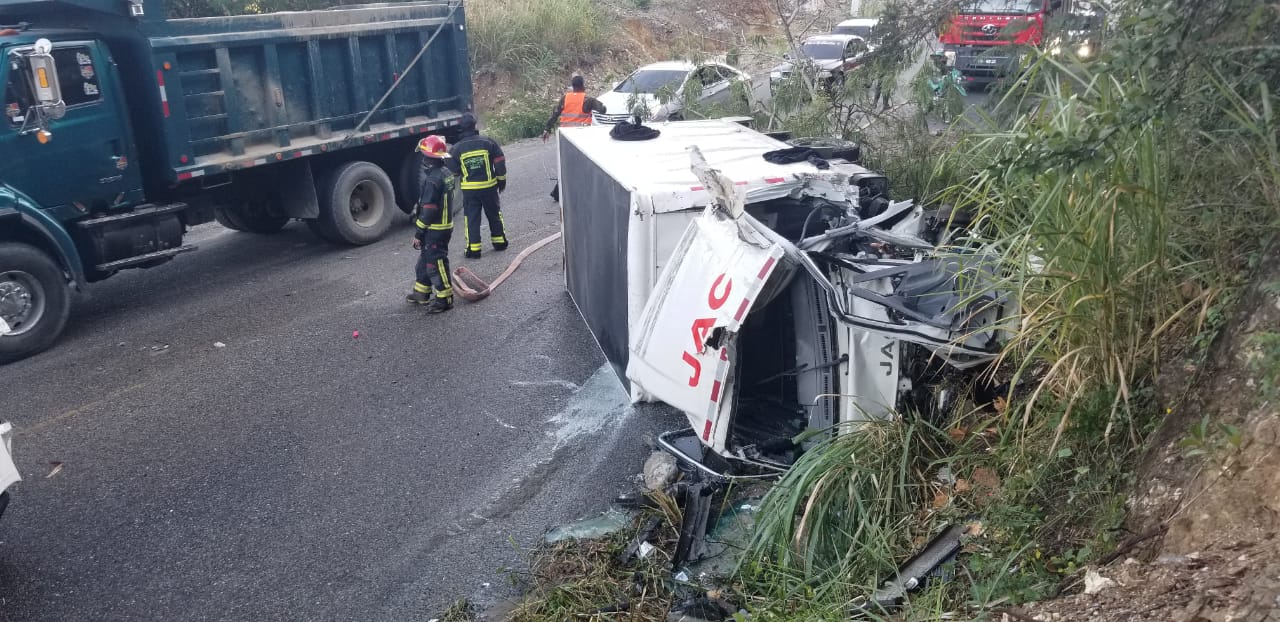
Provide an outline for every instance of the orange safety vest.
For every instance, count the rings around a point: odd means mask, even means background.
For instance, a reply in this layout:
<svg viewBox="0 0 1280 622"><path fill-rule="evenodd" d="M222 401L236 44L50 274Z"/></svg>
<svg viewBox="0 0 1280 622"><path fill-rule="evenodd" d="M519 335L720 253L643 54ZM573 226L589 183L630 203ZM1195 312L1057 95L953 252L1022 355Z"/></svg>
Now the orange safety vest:
<svg viewBox="0 0 1280 622"><path fill-rule="evenodd" d="M565 94L563 107L559 119L559 126L583 126L590 125L592 121L591 115L584 108L586 93L574 91Z"/></svg>

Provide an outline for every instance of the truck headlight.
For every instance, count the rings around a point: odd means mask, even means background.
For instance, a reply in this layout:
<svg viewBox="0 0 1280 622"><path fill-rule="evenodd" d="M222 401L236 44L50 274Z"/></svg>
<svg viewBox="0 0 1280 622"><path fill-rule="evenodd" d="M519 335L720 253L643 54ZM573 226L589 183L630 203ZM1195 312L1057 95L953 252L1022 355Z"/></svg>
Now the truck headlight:
<svg viewBox="0 0 1280 622"><path fill-rule="evenodd" d="M779 80L783 79L783 73L780 71L771 71L768 77L772 80Z"/></svg>
<svg viewBox="0 0 1280 622"><path fill-rule="evenodd" d="M829 78L832 76L832 72L829 70L822 70L818 72L817 77L825 79L825 78Z"/></svg>
<svg viewBox="0 0 1280 622"><path fill-rule="evenodd" d="M953 50L944 50L943 55L945 59L948 66L954 66L956 63L957 53Z"/></svg>
<svg viewBox="0 0 1280 622"><path fill-rule="evenodd" d="M1055 38L1050 41L1049 48L1049 53L1053 56L1060 56L1062 53L1062 38Z"/></svg>
<svg viewBox="0 0 1280 622"><path fill-rule="evenodd" d="M1092 49L1088 42L1086 42L1081 44L1077 50L1077 56L1082 59L1086 59L1090 57L1092 53Z"/></svg>

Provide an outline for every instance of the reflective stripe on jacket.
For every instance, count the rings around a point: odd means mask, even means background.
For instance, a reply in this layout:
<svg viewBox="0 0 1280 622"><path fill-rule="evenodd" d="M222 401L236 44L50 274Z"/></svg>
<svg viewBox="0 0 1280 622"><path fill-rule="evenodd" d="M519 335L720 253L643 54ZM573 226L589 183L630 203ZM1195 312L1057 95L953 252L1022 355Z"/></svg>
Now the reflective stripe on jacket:
<svg viewBox="0 0 1280 622"><path fill-rule="evenodd" d="M564 104L559 119L560 126L581 126L590 125L592 121L591 115L584 109L584 102L586 98L585 92L579 92L575 91L564 94Z"/></svg>

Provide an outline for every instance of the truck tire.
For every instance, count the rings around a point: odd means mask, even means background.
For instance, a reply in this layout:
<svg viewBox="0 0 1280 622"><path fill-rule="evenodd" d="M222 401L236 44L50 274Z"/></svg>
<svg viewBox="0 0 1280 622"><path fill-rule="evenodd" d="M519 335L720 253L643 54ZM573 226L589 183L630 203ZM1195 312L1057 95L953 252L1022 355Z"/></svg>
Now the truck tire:
<svg viewBox="0 0 1280 622"><path fill-rule="evenodd" d="M319 217L313 229L331 233L339 241L353 245L365 245L378 240L389 228L393 219L395 196L394 187L385 172L375 164L355 160L342 165L333 170L322 185L319 195Z"/></svg>
<svg viewBox="0 0 1280 622"><path fill-rule="evenodd" d="M245 231L244 227L235 217L233 210L228 209L221 207L217 207L214 211L215 220L222 226L228 229L239 231Z"/></svg>
<svg viewBox="0 0 1280 622"><path fill-rule="evenodd" d="M271 205L272 198L266 197L256 201L248 201L237 204L215 208L215 219L225 227L239 231L261 234L272 234L280 232L288 223L291 219L286 215L281 215Z"/></svg>
<svg viewBox="0 0 1280 622"><path fill-rule="evenodd" d="M414 213L421 189L422 157L416 151L409 154L403 159L398 171L397 182L397 204L404 213L410 215Z"/></svg>
<svg viewBox="0 0 1280 622"><path fill-rule="evenodd" d="M63 271L56 261L38 248L20 243L0 242L0 319L4 320L8 328L0 327L0 364L15 361L48 348L58 337L66 325L70 313L71 296Z"/></svg>

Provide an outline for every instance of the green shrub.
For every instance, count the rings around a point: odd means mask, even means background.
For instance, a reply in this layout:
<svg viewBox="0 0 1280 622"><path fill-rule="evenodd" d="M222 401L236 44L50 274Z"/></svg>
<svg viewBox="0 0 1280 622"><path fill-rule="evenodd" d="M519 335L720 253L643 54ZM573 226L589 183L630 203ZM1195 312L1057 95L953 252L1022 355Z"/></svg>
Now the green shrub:
<svg viewBox="0 0 1280 622"><path fill-rule="evenodd" d="M485 126L486 133L500 142L506 142L539 136L544 130L554 103L551 99L528 96L521 96L508 102L489 118Z"/></svg>

